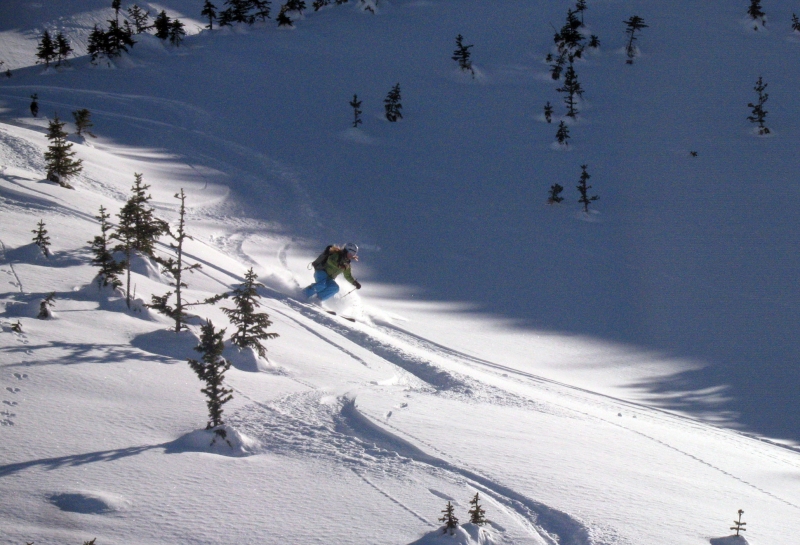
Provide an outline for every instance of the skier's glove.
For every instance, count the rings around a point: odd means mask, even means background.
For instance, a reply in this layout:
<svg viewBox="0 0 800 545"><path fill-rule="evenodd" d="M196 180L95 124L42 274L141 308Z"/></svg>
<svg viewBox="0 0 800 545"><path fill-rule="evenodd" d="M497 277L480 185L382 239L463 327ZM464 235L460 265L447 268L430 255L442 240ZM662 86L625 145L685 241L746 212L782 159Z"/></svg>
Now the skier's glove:
<svg viewBox="0 0 800 545"><path fill-rule="evenodd" d="M354 285L356 289L361 289L361 284L357 281L356 282L355 280Z"/></svg>

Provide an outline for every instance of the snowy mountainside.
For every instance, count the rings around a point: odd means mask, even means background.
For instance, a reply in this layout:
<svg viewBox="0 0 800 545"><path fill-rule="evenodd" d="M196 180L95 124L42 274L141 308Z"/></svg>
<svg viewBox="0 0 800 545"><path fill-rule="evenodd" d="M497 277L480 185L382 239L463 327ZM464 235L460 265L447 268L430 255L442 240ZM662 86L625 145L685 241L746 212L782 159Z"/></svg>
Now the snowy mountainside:
<svg viewBox="0 0 800 545"><path fill-rule="evenodd" d="M752 31L742 7L627 1L589 2L584 21L602 44L575 63L585 90L568 148L553 146L555 129L540 112L548 100L564 120L564 107L544 59L571 2L381 1L374 16L353 3L307 12L290 31L268 23L201 32L200 1L177 0L139 5L185 19L189 36L179 48L146 35L120 60L92 67L84 55L57 69L33 64L37 38L44 28L68 32L81 56L91 27L114 16L108 2L92 0L45 3L14 0L0 6L0 57L13 75L0 81L0 389L0 475L2 543L224 543L484 543L547 544L732 543L730 523L743 508L748 543L791 544L800 501L796 399L797 211L794 204L798 110L790 98L799 78L790 61L800 52L788 1L768 6L768 26ZM194 307L190 331L175 335L167 319L141 305L171 288L154 263L139 259L133 272L134 311L127 311L121 295L96 290L87 242L100 232L95 217L101 205L115 215L129 195L134 173L142 173L159 216L175 225L181 187L189 205L186 257L203 268L188 277L187 298L197 301L237 286L252 266L265 286L260 292L278 338L267 342L268 358L227 350L234 366L226 376L235 398L224 408L232 445L210 447L202 385L187 365L204 319L233 331L219 305ZM306 265L326 243L356 240L362 248L355 272L365 288L329 303L347 320L308 304L297 291L312 279ZM47 120L90 108L97 138L71 138L85 168L68 191L44 180ZM439 518L449 501L464 524L473 495L480 493L490 524L443 535ZM745 118L759 74L768 82L771 137L758 138ZM633 64L626 67L622 21L636 13L646 20ZM457 33L473 45L476 78L460 72L450 58ZM600 198L584 216L574 190L584 163ZM391 124L383 118L383 98L399 82L403 93L403 120ZM43 219L52 238L51 257L38 256L30 231ZM363 102L363 125L354 130L348 101L357 93ZM564 204L546 206L547 189L556 181L566 187ZM36 320L41 299L55 291L54 318ZM39 95L40 117L27 110L33 92ZM157 253L170 253L164 238Z"/></svg>

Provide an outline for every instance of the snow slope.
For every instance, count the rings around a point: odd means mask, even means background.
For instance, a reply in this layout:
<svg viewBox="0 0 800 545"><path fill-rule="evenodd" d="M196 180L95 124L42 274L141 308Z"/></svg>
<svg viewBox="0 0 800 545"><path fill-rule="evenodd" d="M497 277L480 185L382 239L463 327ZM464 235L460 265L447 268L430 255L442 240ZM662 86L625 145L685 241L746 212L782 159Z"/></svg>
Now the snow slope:
<svg viewBox="0 0 800 545"><path fill-rule="evenodd" d="M728 543L736 510L744 508L748 543L791 544L800 505L798 435L797 253L796 152L800 114L792 101L800 43L790 30L791 2L774 2L766 27L755 33L745 22L744 7L626 1L590 2L585 21L602 46L576 65L586 93L569 150L553 148L555 129L540 115L547 100L565 113L543 60L571 2L381 1L374 16L350 4L307 13L292 31L268 25L199 32L199 2L180 0L141 4L183 18L191 34L177 50L148 35L112 66L91 66L83 56L59 71L32 65L41 29L63 29L81 52L90 28L113 14L105 1L77 0L55 4L15 1L0 4L0 57L14 74L0 82L0 295L1 488L1 543L224 543L523 543L550 544ZM99 232L94 217L100 204L115 214L126 198L135 172L143 173L161 218L176 221L176 191L184 187L190 208L188 258L204 267L189 279L188 297L199 299L234 287L252 265L266 286L261 293L279 338L268 343L269 361L238 354L228 376L235 400L224 408L236 448L208 448L201 386L184 360L193 356L201 319L179 336L150 311L127 312L119 297L96 291L87 242ZM298 300L297 288L311 281L306 265L326 243L355 239L363 249L355 271L365 288L330 304L358 321L346 322ZM85 107L91 109L98 138L75 143L85 168L71 192L43 181L46 120ZM463 521L474 493L481 493L491 525L442 537L438 517L449 500ZM745 118L759 74L768 84L770 138L756 137ZM139 262L133 280L138 301L167 292L166 279L151 265ZM633 66L624 65L622 21L635 13L647 21ZM461 75L450 57L458 32L471 44L478 77ZM583 216L574 190L584 163L600 200ZM403 121L391 124L382 119L383 96L399 81L403 94ZM52 237L52 258L38 257L29 233L43 218ZM54 319L35 320L40 299L55 290ZM352 94L363 99L363 126L350 129ZM546 206L547 189L556 182L566 187L564 204ZM220 309L204 306L196 313L222 327L228 324ZM41 116L34 120L27 111L31 93L39 94Z"/></svg>

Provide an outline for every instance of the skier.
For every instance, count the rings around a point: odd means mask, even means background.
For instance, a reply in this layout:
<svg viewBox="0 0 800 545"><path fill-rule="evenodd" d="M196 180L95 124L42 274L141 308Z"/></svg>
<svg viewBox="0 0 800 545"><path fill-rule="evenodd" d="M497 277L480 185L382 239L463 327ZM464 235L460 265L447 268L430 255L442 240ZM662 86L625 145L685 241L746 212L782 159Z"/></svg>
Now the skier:
<svg viewBox="0 0 800 545"><path fill-rule="evenodd" d="M314 275L315 282L303 290L305 297L310 298L316 295L320 301L324 301L334 296L340 289L335 279L340 273L344 274L345 279L357 289L361 289L361 284L352 276L351 261L358 261L358 246L350 241L341 248L331 244L312 264L315 270Z"/></svg>

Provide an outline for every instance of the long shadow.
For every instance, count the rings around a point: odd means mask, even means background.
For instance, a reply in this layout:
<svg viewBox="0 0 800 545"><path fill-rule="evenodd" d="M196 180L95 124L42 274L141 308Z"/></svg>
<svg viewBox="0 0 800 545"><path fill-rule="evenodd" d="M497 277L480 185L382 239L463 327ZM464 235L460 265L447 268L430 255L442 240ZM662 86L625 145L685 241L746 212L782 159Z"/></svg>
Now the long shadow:
<svg viewBox="0 0 800 545"><path fill-rule="evenodd" d="M138 455L144 452L160 448L167 449L169 443L154 445L147 445L79 454L8 464L0 466L0 478L33 468L42 468L46 470L55 470L64 467L75 467L93 463L110 462L129 457Z"/></svg>
<svg viewBox="0 0 800 545"><path fill-rule="evenodd" d="M9 367L61 365L66 366L84 363L114 363L142 358L141 350L147 351L151 360L161 363L168 364L175 363L175 357L168 354L162 354L144 349L138 350L128 345L100 345L89 343L72 343L56 341L45 344L34 345L30 344L0 348L0 354L18 354L49 349L58 349L60 354L50 359L43 359L33 362L28 361L7 365Z"/></svg>

